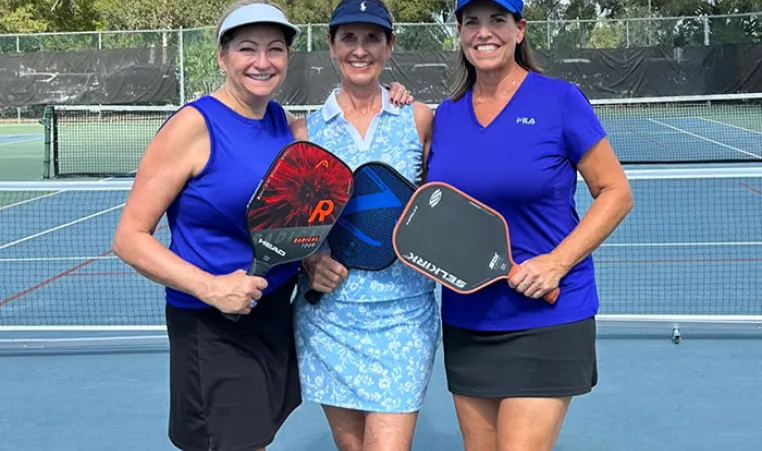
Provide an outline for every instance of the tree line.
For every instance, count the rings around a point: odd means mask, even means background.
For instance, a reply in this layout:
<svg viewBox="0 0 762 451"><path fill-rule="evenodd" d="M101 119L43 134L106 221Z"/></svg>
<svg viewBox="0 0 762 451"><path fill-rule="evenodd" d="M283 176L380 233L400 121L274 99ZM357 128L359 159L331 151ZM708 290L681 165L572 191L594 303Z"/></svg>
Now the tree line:
<svg viewBox="0 0 762 451"><path fill-rule="evenodd" d="M227 0L16 0L0 0L0 33L27 33L104 30L166 29L205 27L214 25ZM547 21L563 21L649 17L665 17L734 14L741 14L762 11L762 0L569 0L527 0L525 14L528 20ZM455 0L386 0L397 22L451 22ZM284 6L291 20L297 23L326 23L338 0L275 0ZM758 32L762 18L758 18L749 32Z"/></svg>

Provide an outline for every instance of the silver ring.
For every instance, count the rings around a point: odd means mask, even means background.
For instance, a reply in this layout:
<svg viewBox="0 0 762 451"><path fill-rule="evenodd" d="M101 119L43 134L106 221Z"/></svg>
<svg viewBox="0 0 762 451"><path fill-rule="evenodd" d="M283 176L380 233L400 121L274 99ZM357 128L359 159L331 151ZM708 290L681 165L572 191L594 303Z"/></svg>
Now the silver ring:
<svg viewBox="0 0 762 451"><path fill-rule="evenodd" d="M524 282L520 284L520 288L525 289L528 287L528 284Z"/></svg>
<svg viewBox="0 0 762 451"><path fill-rule="evenodd" d="M256 307L257 303L257 301L256 300L252 300L249 306L249 308L253 308Z"/></svg>

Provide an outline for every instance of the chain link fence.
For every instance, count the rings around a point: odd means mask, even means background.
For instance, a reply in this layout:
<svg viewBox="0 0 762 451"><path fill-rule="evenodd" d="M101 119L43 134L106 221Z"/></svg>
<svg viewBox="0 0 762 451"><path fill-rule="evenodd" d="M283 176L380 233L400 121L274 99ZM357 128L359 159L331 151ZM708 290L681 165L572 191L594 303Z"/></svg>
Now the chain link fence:
<svg viewBox="0 0 762 451"><path fill-rule="evenodd" d="M611 20L529 21L526 37L534 48L551 50L558 49L615 48L664 46L674 47L762 43L762 12L748 14L662 18L638 18ZM142 47L155 49L155 58L167 58L171 53L162 50L170 47L178 48L176 65L180 89L178 99L183 103L210 92L220 84L221 76L216 61L214 31L212 27L195 29L17 34L0 34L0 53L22 53L52 51L71 51L91 49L108 49ZM397 37L395 51L451 51L457 49L457 32L455 23L401 23L395 25ZM294 51L327 51L327 24L308 24L300 26L302 32L295 45ZM36 108L0 109L0 119L32 117L40 118Z"/></svg>

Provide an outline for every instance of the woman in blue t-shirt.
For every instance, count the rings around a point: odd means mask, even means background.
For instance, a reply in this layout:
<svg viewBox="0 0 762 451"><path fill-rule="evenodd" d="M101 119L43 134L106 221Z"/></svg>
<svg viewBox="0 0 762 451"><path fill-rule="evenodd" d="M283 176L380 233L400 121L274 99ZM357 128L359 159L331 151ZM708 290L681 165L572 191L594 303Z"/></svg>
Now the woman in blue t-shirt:
<svg viewBox="0 0 762 451"><path fill-rule="evenodd" d="M595 315L599 304L591 255L633 207L629 183L587 98L574 84L541 75L533 61L525 38L522 0L458 1L456 12L462 48L453 93L435 112L427 181L444 181L489 205L504 216L510 227L513 257L519 264L519 272L507 282L498 282L470 295L461 295L444 288L442 297L443 343L447 378L467 450L552 450L573 396L589 392L597 382ZM578 170L595 202L580 221L574 202ZM543 295L560 286L560 295L553 305L542 300Z"/></svg>

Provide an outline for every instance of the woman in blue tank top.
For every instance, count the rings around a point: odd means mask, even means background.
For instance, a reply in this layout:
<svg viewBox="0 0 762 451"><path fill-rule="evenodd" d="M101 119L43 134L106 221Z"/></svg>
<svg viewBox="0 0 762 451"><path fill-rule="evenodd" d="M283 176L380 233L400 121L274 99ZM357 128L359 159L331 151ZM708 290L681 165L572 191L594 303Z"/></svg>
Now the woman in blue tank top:
<svg viewBox="0 0 762 451"><path fill-rule="evenodd" d="M252 260L252 252L243 219L247 202L278 152L295 138L289 126L294 120L271 97L286 77L290 46L299 32L278 8L265 1L238 1L224 15L217 29L219 65L224 74L224 85L212 93L188 104L169 119L147 148L114 238L114 252L144 276L166 287L166 318L170 347L170 393L169 438L178 449L199 451L258 450L267 446L290 413L301 403L292 322L291 300L299 264L276 266L265 278L248 276L245 272ZM152 236L158 222L166 212L172 240L168 250ZM243 314L237 324L224 318L221 312ZM257 307L251 308L252 300L258 300Z"/></svg>
<svg viewBox="0 0 762 451"><path fill-rule="evenodd" d="M444 181L489 205L505 217L511 232L512 253L520 268L509 281L496 283L465 296L443 288L442 298L443 342L448 389L452 392L466 450L502 450L547 451L553 449L572 398L590 391L597 381L595 315L599 306L591 255L632 208L632 199L628 181L586 96L573 84L541 75L533 60L525 38L526 20L522 18L522 0L459 0L456 7L461 49L452 96L439 106L435 115L427 181ZM586 215L580 220L574 202L578 170L595 200ZM561 294L553 305L542 300L542 296L558 286Z"/></svg>
<svg viewBox="0 0 762 451"><path fill-rule="evenodd" d="M405 450L410 448L418 413L426 393L440 336L440 319L432 281L398 262L381 271L348 270L330 257L330 251L324 248L319 254L305 261L309 277L301 277L295 303L296 345L298 354L303 399L321 404L333 433L337 448L343 451L384 449ZM384 161L414 183L420 182L431 130L432 110L420 103L399 107L395 106L378 80L393 47L392 19L385 5L380 0L344 0L334 10L329 26L329 47L342 76L340 87L330 94L325 104L306 119L309 139L328 148L353 168L370 161ZM311 288L326 293L318 305L308 304L303 295Z"/></svg>

